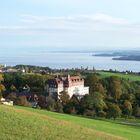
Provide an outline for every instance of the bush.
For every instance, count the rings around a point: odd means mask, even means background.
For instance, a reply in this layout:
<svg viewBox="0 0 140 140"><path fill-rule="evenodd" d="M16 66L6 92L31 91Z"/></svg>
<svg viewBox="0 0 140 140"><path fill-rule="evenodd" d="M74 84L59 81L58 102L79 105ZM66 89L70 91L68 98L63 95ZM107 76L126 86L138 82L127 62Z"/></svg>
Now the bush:
<svg viewBox="0 0 140 140"><path fill-rule="evenodd" d="M31 105L27 100L26 96L21 96L17 97L17 98L15 102L16 106L17 105L28 107L31 107Z"/></svg>
<svg viewBox="0 0 140 140"><path fill-rule="evenodd" d="M61 103L60 102L56 102L55 109L56 113L57 112L63 113L63 107Z"/></svg>
<svg viewBox="0 0 140 140"><path fill-rule="evenodd" d="M47 108L49 111L55 111L55 100L51 97L49 96L46 98Z"/></svg>
<svg viewBox="0 0 140 140"><path fill-rule="evenodd" d="M84 111L84 114L85 116L96 117L96 113L95 110L88 110L88 109Z"/></svg>
<svg viewBox="0 0 140 140"><path fill-rule="evenodd" d="M0 91L0 101L2 97L2 93Z"/></svg>
<svg viewBox="0 0 140 140"><path fill-rule="evenodd" d="M115 121L116 118L121 116L122 112L118 105L117 104L113 104L111 102L108 106L108 110L107 115L108 118L113 118Z"/></svg>
<svg viewBox="0 0 140 140"><path fill-rule="evenodd" d="M39 108L45 109L47 106L46 101L46 97L42 95L40 96L38 96L38 105L41 107Z"/></svg>
<svg viewBox="0 0 140 140"><path fill-rule="evenodd" d="M135 107L133 112L136 117L140 118L140 107L138 106Z"/></svg>
<svg viewBox="0 0 140 140"><path fill-rule="evenodd" d="M99 111L97 114L98 117L106 117L106 112L103 111Z"/></svg>
<svg viewBox="0 0 140 140"><path fill-rule="evenodd" d="M17 98L16 94L17 93L13 92L11 93L7 96L7 99L9 99L13 101L15 105Z"/></svg>

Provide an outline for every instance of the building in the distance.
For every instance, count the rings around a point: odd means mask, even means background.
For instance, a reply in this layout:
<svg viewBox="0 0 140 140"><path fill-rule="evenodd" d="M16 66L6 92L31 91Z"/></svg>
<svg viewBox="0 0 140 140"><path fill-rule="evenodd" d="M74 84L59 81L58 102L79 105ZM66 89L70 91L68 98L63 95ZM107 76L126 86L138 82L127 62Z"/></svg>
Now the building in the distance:
<svg viewBox="0 0 140 140"><path fill-rule="evenodd" d="M48 80L47 85L47 92L48 92L50 96L57 95L57 97L60 93L61 92L65 91L65 93L66 91L71 98L74 94L75 95L79 97L81 97L87 94L89 94L89 87L85 87L84 84L84 79L82 78L79 77L81 76L71 76L70 75L66 76L59 77L52 79Z"/></svg>

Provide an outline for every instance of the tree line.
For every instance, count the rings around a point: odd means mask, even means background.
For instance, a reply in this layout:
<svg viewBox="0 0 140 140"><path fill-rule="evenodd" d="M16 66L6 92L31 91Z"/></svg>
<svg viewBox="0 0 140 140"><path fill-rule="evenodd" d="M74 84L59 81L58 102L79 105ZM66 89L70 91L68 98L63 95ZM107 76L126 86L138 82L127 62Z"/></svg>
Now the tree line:
<svg viewBox="0 0 140 140"><path fill-rule="evenodd" d="M0 97L5 97L14 101L14 104L26 106L31 106L31 100L23 95L18 97L18 93L22 92L22 87L26 85L30 86L30 92L35 93L37 97L36 100L39 108L46 109L51 111L62 112L70 114L74 114L87 116L92 117L98 117L111 118L115 119L118 117L122 117L126 119L136 117L140 117L140 81L130 81L116 76L112 76L105 78L101 78L98 74L94 73L90 74L88 73L84 74L85 78L85 85L90 87L90 91L89 95L86 95L80 99L74 95L71 99L66 92L60 92L59 98L53 97L48 96L45 89L46 83L48 79L53 78L53 75L32 74L10 73L6 73L0 76Z"/></svg>

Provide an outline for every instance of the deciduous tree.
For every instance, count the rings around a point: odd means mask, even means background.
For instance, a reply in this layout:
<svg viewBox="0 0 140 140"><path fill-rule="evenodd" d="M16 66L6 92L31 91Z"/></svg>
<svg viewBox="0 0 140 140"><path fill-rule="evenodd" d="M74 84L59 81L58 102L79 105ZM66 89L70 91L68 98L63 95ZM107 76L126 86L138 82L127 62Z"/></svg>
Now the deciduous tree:
<svg viewBox="0 0 140 140"><path fill-rule="evenodd" d="M110 118L114 118L114 120L118 117L120 117L122 112L118 105L117 104L113 104L111 103L109 104L108 105L108 109L107 116Z"/></svg>
<svg viewBox="0 0 140 140"><path fill-rule="evenodd" d="M128 118L132 113L132 106L130 101L126 100L125 101L123 105L123 114L127 116L125 117Z"/></svg>

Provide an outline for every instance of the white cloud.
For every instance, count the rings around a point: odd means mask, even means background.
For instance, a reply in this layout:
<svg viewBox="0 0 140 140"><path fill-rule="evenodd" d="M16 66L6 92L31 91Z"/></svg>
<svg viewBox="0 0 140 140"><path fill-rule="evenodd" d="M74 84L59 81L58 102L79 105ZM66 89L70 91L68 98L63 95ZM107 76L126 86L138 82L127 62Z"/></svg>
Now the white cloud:
<svg viewBox="0 0 140 140"><path fill-rule="evenodd" d="M53 17L45 16L40 16L26 15L22 15L20 21L20 25L18 26L0 26L0 30L6 32L11 32L11 33L15 31L17 33L22 33L22 32L26 33L35 34L34 32L40 33L41 34L53 32L57 33L74 32L94 32L92 31L98 32L96 31L102 32L106 31L107 32L112 31L136 32L140 32L140 24L134 24L130 22L125 19L120 18L116 18L108 15L102 14L96 14L92 15L83 15L63 16Z"/></svg>
<svg viewBox="0 0 140 140"><path fill-rule="evenodd" d="M21 24L21 26L19 27L10 27L10 31L11 30L15 28L15 30L27 30L28 32L39 31L43 32L57 31L59 32L70 31L68 32L81 30L84 31L101 31L118 30L118 28L122 27L127 26L130 24L127 20L119 18L114 18L114 17L103 14L95 14L93 15L82 15L64 16L57 16L59 17L51 16L53 17L47 16L42 16L26 15L22 15L20 20Z"/></svg>
<svg viewBox="0 0 140 140"><path fill-rule="evenodd" d="M139 43L138 39L136 40L140 34L140 24L134 24L130 22L125 19L119 18L117 18L103 14L96 14L92 15L84 15L64 16L54 17L44 16L22 15L20 21L20 25L18 26L0 26L0 35L3 35L3 33L13 35L23 35L23 39L20 44L25 44L29 46L32 45L39 45L37 46L43 45L45 46L46 44L51 45L57 45L62 46L68 45L72 46L76 45L82 46L80 45L86 46L86 44L90 46L94 45L101 46L107 45L110 46L117 46L117 45L121 46L130 44L139 45ZM29 39L24 40L24 36L29 37Z"/></svg>
<svg viewBox="0 0 140 140"><path fill-rule="evenodd" d="M125 25L130 23L126 20L127 19L117 18L113 17L108 15L102 14L95 14L97 15L93 16L93 19L100 22L109 23L114 24Z"/></svg>
<svg viewBox="0 0 140 140"><path fill-rule="evenodd" d="M22 17L21 22L28 23L45 23L47 24L49 22L66 22L79 23L81 24L86 22L90 23L94 23L96 22L105 24L104 23L119 25L125 25L129 23L126 19L118 18L113 17L108 15L102 14L95 14L93 15L81 15L65 16L54 17L44 16L40 16L26 15L22 15Z"/></svg>
<svg viewBox="0 0 140 140"><path fill-rule="evenodd" d="M114 17L103 14L96 14L92 15L82 15L64 16L53 17L45 16L40 16L26 15L22 15L20 20L21 24L17 26L0 26L0 30L6 31L18 30L37 31L46 31L53 30L51 31L57 30L61 31L60 30L64 31L64 30L68 31L77 30L94 30L96 31L118 29L118 27L124 27L130 25L131 25L127 20L119 18L114 18ZM137 27L139 26L137 25L136 25Z"/></svg>

